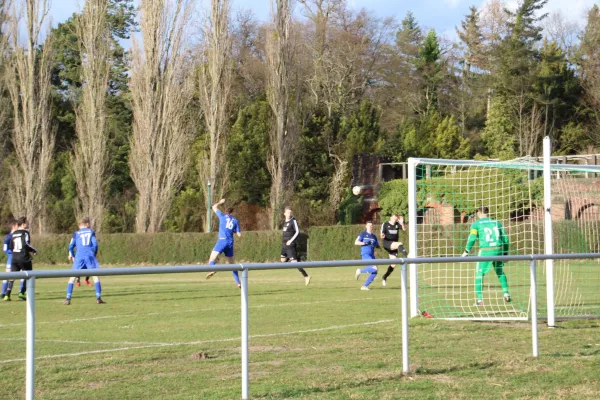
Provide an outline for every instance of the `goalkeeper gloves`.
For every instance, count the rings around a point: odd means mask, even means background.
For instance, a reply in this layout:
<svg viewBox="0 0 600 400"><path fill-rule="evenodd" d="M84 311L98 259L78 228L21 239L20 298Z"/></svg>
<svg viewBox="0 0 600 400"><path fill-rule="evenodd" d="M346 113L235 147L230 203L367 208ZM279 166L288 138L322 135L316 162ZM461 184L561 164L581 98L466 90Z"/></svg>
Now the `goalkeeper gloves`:
<svg viewBox="0 0 600 400"><path fill-rule="evenodd" d="M469 253L469 252L465 250L462 255L461 257L466 257Z"/></svg>

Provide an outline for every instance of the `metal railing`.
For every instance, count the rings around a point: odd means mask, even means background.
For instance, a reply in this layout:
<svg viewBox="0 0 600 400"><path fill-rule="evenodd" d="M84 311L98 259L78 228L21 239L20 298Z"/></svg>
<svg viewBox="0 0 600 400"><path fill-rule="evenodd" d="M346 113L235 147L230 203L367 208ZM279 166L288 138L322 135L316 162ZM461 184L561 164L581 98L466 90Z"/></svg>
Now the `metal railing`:
<svg viewBox="0 0 600 400"><path fill-rule="evenodd" d="M401 264L401 305L402 357L403 373L409 373L408 324L409 318L407 264L468 263L484 261L529 261L531 286L530 290L531 312L532 352L534 357L539 357L538 339L537 290L536 263L543 260L588 259L600 258L600 253L580 253L573 254L467 257L408 258L388 259L362 260L320 261L296 263L260 263L205 265L143 267L129 268L111 268L94 270L94 275L101 276L140 275L224 271L241 271L241 341L242 399L249 399L249 356L248 307L248 272L254 270L295 269L299 266L303 268L317 268ZM37 270L18 272L0 273L0 280L27 280L26 335L26 400L34 400L35 368L35 279L63 278L89 275L90 270Z"/></svg>

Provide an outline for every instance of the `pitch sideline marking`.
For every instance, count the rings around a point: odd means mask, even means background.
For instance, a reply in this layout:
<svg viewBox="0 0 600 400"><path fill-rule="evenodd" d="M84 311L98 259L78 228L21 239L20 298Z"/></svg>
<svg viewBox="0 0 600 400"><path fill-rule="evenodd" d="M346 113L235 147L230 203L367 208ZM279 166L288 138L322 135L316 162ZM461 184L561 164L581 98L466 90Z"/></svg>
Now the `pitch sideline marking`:
<svg viewBox="0 0 600 400"><path fill-rule="evenodd" d="M234 341L239 341L242 337L234 337L236 338L217 339L200 341L188 342L165 343L140 346L125 347L113 349L94 350L90 351L73 353L59 354L36 357L36 360L70 357L85 355L97 354L113 352L133 350L138 349L183 346L188 346L202 344L216 343ZM284 336L306 333L310 333L354 327L376 325L396 321L393 319L388 319L363 323L343 325L336 325L328 327L294 331L277 333L254 335L250 335L249 339ZM4 360L3 363L22 362L27 360L24 357L18 359Z"/></svg>

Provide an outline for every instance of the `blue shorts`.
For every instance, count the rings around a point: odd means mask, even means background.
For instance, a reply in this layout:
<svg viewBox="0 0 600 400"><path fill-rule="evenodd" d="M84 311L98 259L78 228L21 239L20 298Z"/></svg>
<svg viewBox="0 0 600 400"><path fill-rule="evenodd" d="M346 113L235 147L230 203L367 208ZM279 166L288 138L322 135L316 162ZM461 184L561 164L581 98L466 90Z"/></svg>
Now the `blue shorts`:
<svg viewBox="0 0 600 400"><path fill-rule="evenodd" d="M72 267L72 269L97 269L100 267L98 262L96 258L93 256L86 256L81 258L77 257L76 257Z"/></svg>
<svg viewBox="0 0 600 400"><path fill-rule="evenodd" d="M233 257L234 255L234 244L232 241L222 240L218 240L216 244L212 250L223 254L227 257Z"/></svg>
<svg viewBox="0 0 600 400"><path fill-rule="evenodd" d="M361 259L364 260L376 259L377 258L373 255L367 254L361 254Z"/></svg>

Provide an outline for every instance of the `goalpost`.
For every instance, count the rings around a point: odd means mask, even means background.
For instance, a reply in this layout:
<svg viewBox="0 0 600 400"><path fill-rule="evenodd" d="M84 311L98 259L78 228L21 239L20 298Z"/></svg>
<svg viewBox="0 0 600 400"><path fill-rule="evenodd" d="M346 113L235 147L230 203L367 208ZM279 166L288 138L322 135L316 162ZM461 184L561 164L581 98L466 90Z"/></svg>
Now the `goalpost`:
<svg viewBox="0 0 600 400"><path fill-rule="evenodd" d="M502 223L508 235L510 244L509 255L587 253L600 252L600 166L546 164L546 174L543 164L530 157L508 161L479 161L424 159L409 159L408 167L409 189L409 243L410 257L442 257L459 256L463 253L477 209L486 205L490 211L490 217ZM478 305L475 284L477 266L473 263L423 264L410 266L411 317L426 313L436 318L454 319L501 320L528 320L530 310L530 291L529 264L525 261L491 266L483 279L483 305ZM548 264L541 269L537 296L541 299L539 308L540 316L545 316L552 327L555 318L600 317L600 270L598 260L574 261L563 260ZM509 303L505 301L499 278L502 273L506 276L511 298ZM477 244L469 253L475 256L478 252Z"/></svg>

